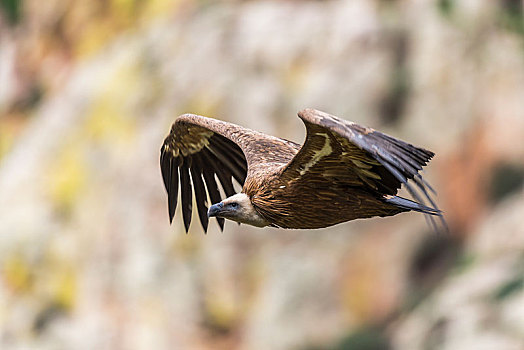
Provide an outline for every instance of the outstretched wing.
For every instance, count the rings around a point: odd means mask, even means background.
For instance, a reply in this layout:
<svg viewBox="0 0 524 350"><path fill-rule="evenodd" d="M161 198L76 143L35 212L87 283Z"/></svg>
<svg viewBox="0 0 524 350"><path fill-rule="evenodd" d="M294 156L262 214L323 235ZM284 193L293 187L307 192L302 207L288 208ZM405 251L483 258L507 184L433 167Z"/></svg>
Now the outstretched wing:
<svg viewBox="0 0 524 350"><path fill-rule="evenodd" d="M186 114L177 118L172 127L161 148L160 163L164 183L168 196L168 205L170 222L172 222L177 204L179 188L180 193L184 225L187 233L191 222L193 199L192 195L194 191L196 205L201 224L206 232L208 224L207 209L208 196L212 203L216 203L222 200L217 181L219 182L226 196L234 195L233 178L242 186L248 174L248 170L275 160L279 157L279 149L284 154L290 153L288 160L295 154L296 150L291 154L291 143L287 146L287 141L270 136L231 123L196 115ZM223 231L224 219L217 218L220 227Z"/></svg>
<svg viewBox="0 0 524 350"><path fill-rule="evenodd" d="M417 147L379 132L313 109L305 109L298 114L305 124L307 131L306 141L298 153L283 170L281 180L285 182L297 184L318 179L323 179L352 187L367 188L380 194L387 195L395 195L403 183L410 193L419 203L424 204L423 196L436 209L438 209L428 192L433 190L429 184L423 179L419 172L433 156L433 152ZM422 197L408 181L412 180L423 195Z"/></svg>

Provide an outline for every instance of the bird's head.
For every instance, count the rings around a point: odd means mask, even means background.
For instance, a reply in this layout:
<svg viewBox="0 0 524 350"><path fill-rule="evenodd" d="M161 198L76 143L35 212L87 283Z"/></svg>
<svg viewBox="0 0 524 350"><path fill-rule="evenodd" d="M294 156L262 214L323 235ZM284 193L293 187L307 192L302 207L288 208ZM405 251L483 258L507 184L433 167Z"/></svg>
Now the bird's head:
<svg viewBox="0 0 524 350"><path fill-rule="evenodd" d="M214 204L210 206L207 213L208 217L219 217L259 227L263 227L269 225L269 222L262 217L256 210L252 204L250 198L244 193L239 193L223 200L222 202Z"/></svg>

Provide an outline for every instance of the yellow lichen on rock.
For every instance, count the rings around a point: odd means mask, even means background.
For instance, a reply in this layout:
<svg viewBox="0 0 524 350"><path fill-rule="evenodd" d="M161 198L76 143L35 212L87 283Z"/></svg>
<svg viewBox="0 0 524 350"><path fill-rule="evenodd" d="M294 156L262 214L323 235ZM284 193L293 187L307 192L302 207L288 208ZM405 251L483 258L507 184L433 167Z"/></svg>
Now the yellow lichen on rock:
<svg viewBox="0 0 524 350"><path fill-rule="evenodd" d="M85 190L87 181L87 167L81 149L77 143L70 143L64 147L49 170L49 179L50 183L48 187L51 200L58 212L67 215L74 206L77 199Z"/></svg>
<svg viewBox="0 0 524 350"><path fill-rule="evenodd" d="M20 253L15 253L4 259L1 269L2 280L13 292L20 293L29 292L33 284L33 278L30 265L29 264Z"/></svg>
<svg viewBox="0 0 524 350"><path fill-rule="evenodd" d="M140 80L138 76L138 69L132 62L126 62L111 76L106 78L105 88L100 93L88 112L85 125L88 138L95 141L102 141L118 143L125 143L131 141L135 134L135 118L131 118L128 114L132 112L126 103L128 97L139 89L138 83Z"/></svg>

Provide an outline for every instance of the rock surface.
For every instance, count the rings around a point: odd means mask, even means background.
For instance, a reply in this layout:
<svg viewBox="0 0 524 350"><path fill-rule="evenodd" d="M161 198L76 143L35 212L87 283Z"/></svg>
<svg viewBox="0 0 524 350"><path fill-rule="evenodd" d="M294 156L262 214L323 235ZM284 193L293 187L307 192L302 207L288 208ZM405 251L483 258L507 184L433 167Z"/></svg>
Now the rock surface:
<svg viewBox="0 0 524 350"><path fill-rule="evenodd" d="M388 2L377 1L303 2L237 1L214 3L154 1L135 9L125 1L100 2L53 1L51 12L28 0L16 25L0 20L0 319L0 348L4 349L344 349L370 344L378 349L519 349L524 347L524 231L520 221L524 208L523 179L524 83L522 8L509 8L482 1ZM229 223L222 234L214 223L205 237L195 216L189 235L184 234L179 212L170 227L158 162L159 148L175 117L186 112L211 116L300 142L305 131L295 112L309 106L379 129L438 153L424 174L439 192L438 198L452 230L445 239L433 237L421 216L414 214L348 223L317 231L261 230Z"/></svg>

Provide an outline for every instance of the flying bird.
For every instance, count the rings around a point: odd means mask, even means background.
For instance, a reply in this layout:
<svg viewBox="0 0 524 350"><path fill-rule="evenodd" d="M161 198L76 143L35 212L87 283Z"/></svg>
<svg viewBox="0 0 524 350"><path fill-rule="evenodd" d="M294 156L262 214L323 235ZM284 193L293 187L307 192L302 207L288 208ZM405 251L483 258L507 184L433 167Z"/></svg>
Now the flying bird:
<svg viewBox="0 0 524 350"><path fill-rule="evenodd" d="M292 229L317 229L360 218L392 216L402 212L413 211L425 214L436 230L434 217L438 217L445 224L440 211L428 193L434 191L418 172L434 156L433 152L412 145L382 133L313 109L304 109L297 114L306 126L307 136L303 145L248 129L232 123L192 114L184 114L177 118L161 148L160 162L163 181L167 192L169 218L172 223L180 192L183 222L187 234L192 219L193 191L197 212L203 228L207 233L209 217L215 217L222 231L225 219L259 227L269 226ZM407 199L396 195L403 183L414 200ZM243 187L237 194L232 179Z"/></svg>

